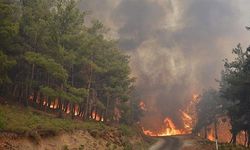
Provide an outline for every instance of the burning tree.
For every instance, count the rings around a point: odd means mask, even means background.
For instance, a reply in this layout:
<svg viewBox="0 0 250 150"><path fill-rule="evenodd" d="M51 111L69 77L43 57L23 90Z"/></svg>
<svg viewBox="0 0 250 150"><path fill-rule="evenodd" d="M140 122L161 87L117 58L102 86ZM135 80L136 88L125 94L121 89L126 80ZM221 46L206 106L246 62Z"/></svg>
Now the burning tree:
<svg viewBox="0 0 250 150"><path fill-rule="evenodd" d="M226 58L224 66L225 69L222 73L222 78L220 84L221 88L220 91L222 95L226 100L228 102L232 105L226 108L228 111L228 116L230 117L232 128L231 130L232 136L231 142L235 144L236 144L236 137L241 131L245 131L247 134L246 143L245 143L249 148L250 142L250 113L249 109L250 101L249 96L250 98L250 47L245 50L243 50L239 43L238 47L232 50L234 55L235 53L236 57L233 61L229 62Z"/></svg>
<svg viewBox="0 0 250 150"><path fill-rule="evenodd" d="M217 137L217 120L224 120L223 117L227 119L227 121L231 128L226 128L223 130L230 130L231 134L231 140L227 141L236 144L237 140L237 136L239 137L244 134L244 142L240 142L249 148L250 142L250 113L249 109L250 101L249 96L250 98L250 48L244 51L239 44L237 48L233 49L233 52L236 56L234 60L230 62L229 60L225 59L224 69L222 72L220 84L220 88L219 92L212 90L205 91L202 96L200 101L197 106L198 120L195 131L200 131L203 127L205 130L205 138L207 131L206 127L214 123L215 136L213 139Z"/></svg>
<svg viewBox="0 0 250 150"><path fill-rule="evenodd" d="M223 105L223 100L220 96L219 92L213 89L211 89L206 91L201 95L200 100L197 104L196 106L197 114L197 123L195 129L194 127L194 131L195 133L200 132L201 129L204 129L204 134L205 138L208 138L207 131L207 126L208 126L213 123L216 131L217 125L217 120L218 116L222 116L225 114L222 108L224 104ZM217 138L217 133L215 133L215 138Z"/></svg>

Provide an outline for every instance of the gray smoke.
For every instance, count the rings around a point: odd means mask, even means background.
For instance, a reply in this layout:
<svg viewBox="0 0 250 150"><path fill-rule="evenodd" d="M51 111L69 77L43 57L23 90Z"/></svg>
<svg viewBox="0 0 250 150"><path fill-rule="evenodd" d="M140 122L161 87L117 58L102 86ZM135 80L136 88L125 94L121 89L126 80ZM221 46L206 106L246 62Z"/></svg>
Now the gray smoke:
<svg viewBox="0 0 250 150"><path fill-rule="evenodd" d="M136 85L142 100L146 102L149 110L142 121L146 127L156 129L162 122L164 117L171 117L180 128L182 124L178 110L183 108L191 98L191 94L201 92L204 88L215 87L217 83L213 80L218 79L223 65L222 59L229 56L231 49L239 42L247 36L247 32L244 31L245 21L243 16L247 7L241 7L244 5L250 6L250 1L244 0L167 0L83 0L79 6L84 10L88 10L92 11L91 17L103 21L106 26L110 28L110 37L118 38L120 47L131 56L131 66L133 70L133 75L137 77Z"/></svg>

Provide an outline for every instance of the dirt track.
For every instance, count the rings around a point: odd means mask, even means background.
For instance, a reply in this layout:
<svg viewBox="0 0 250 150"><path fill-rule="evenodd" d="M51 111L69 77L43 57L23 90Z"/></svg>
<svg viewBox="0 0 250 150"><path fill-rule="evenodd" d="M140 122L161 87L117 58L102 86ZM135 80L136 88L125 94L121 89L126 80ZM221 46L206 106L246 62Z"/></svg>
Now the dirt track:
<svg viewBox="0 0 250 150"><path fill-rule="evenodd" d="M159 137L155 137L158 138L158 142L151 146L149 150L202 150L213 150L215 149L215 145L213 144L208 145L206 144L202 144L203 142L201 141L207 141L203 139L198 138L200 137L195 137L191 135L180 135L182 136L177 136Z"/></svg>

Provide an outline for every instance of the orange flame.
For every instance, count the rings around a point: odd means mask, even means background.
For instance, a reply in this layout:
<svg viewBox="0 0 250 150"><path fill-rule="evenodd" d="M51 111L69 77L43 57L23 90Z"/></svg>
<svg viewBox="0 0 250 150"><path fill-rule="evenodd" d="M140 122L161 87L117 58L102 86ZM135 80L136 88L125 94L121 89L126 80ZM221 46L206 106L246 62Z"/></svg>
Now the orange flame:
<svg viewBox="0 0 250 150"><path fill-rule="evenodd" d="M215 141L215 138L213 133L211 132L209 132L207 136L207 140L208 139L211 141Z"/></svg>
<svg viewBox="0 0 250 150"><path fill-rule="evenodd" d="M170 118L166 117L164 120L164 125L160 131L158 132L151 131L149 130L145 130L143 126L142 129L145 135L152 136L165 136L176 135L185 134L185 132L181 130L176 128L175 124L173 122Z"/></svg>
<svg viewBox="0 0 250 150"><path fill-rule="evenodd" d="M198 94L193 94L192 97L192 101L197 101L200 95Z"/></svg>
<svg viewBox="0 0 250 150"><path fill-rule="evenodd" d="M191 116L190 116L186 113L185 112L180 110L182 119L184 124L184 128L182 129L178 129L174 123L170 118L166 117L163 122L165 124L159 129L161 130L154 132L156 131L146 130L144 128L143 126L142 129L145 135L152 136L169 136L174 135L187 134L191 133L192 129L192 121L193 121Z"/></svg>
<svg viewBox="0 0 250 150"><path fill-rule="evenodd" d="M158 135L160 136L164 136L175 135L182 134L182 132L180 130L176 129L176 127L172 120L168 118L165 118L164 121L166 127L163 132Z"/></svg>
<svg viewBox="0 0 250 150"><path fill-rule="evenodd" d="M190 116L186 113L184 111L180 110L181 114L182 114L182 118L184 125L186 133L190 133L192 129L193 120L191 116Z"/></svg>
<svg viewBox="0 0 250 150"><path fill-rule="evenodd" d="M92 112L91 116L93 120L94 119L97 121L104 121L103 118L104 117L102 117L95 112Z"/></svg>
<svg viewBox="0 0 250 150"><path fill-rule="evenodd" d="M146 107L145 103L142 101L140 101L139 105L140 109L146 111L147 110Z"/></svg>

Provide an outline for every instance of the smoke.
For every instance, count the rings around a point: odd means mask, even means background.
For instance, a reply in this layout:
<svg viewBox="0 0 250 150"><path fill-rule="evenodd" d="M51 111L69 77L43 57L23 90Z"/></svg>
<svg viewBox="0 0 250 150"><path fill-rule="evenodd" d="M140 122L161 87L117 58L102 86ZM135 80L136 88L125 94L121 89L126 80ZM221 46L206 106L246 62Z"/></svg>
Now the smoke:
<svg viewBox="0 0 250 150"><path fill-rule="evenodd" d="M247 35L243 34L245 24L241 24L243 19L242 18L241 4L250 6L250 2L243 0L236 1L234 0L141 0L85 0L79 4L83 10L92 10L91 17L102 20L105 25L109 27L111 36L119 39L119 46L131 56L131 66L134 74L137 78L137 90L142 100L146 102L149 110L142 120L146 128L151 128L156 129L162 122L165 117L170 117L181 128L183 124L180 118L179 110L183 108L191 98L192 94L201 92L205 88L216 86L215 78L219 79L219 75L222 68L222 59L229 56L230 50Z"/></svg>

